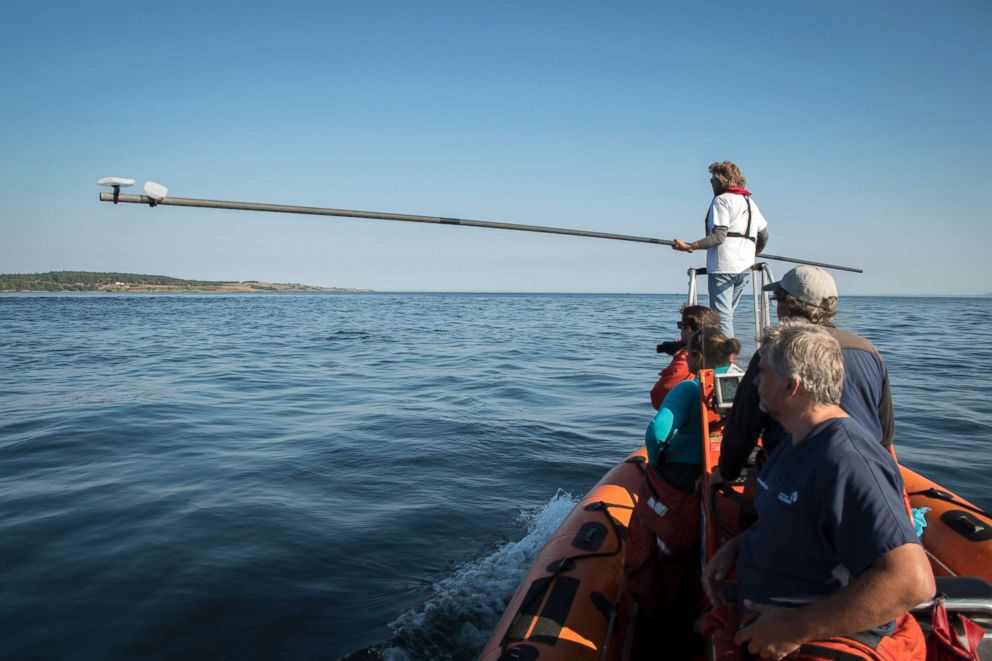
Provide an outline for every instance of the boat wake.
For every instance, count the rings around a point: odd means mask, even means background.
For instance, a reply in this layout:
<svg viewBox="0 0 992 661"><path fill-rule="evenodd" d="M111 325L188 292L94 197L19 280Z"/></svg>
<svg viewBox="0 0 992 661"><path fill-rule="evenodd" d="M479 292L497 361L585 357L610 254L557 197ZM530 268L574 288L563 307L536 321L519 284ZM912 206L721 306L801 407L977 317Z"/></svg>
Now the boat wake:
<svg viewBox="0 0 992 661"><path fill-rule="evenodd" d="M476 658L490 636L511 597L536 556L579 500L560 489L557 494L539 510L520 513L520 519L526 524L527 532L523 538L503 545L487 556L462 566L449 576L432 586L430 595L422 605L404 613L388 626L394 636L379 654L387 661L416 661L422 659L453 661Z"/></svg>

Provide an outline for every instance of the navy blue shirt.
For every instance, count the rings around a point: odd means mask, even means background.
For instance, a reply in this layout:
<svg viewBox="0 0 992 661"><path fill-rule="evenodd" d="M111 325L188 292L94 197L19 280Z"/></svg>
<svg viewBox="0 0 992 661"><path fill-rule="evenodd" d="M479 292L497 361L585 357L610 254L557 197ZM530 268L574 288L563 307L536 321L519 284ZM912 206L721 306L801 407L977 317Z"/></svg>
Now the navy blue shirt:
<svg viewBox="0 0 992 661"><path fill-rule="evenodd" d="M841 344L845 372L840 407L864 426L871 436L887 448L892 444L895 433L894 419L887 371L881 357L870 342L856 335L842 331L829 324L822 324ZM722 476L729 480L735 479L745 464L759 437L763 437L763 446L770 455L777 446L792 441L785 429L769 415L760 410L758 390L754 380L759 371L759 354L755 353L739 386L724 428L719 465Z"/></svg>
<svg viewBox="0 0 992 661"><path fill-rule="evenodd" d="M817 425L799 444L788 443L775 452L759 475L756 502L759 520L745 535L737 562L740 584L740 599L795 607L812 602L844 587L886 553L902 545L918 542L904 505L902 476L892 456L854 418L836 418Z"/></svg>
<svg viewBox="0 0 992 661"><path fill-rule="evenodd" d="M841 408L864 427L876 441L885 441L879 409L883 398L883 390L887 390L887 372L880 356L876 353L857 348L841 347L844 366L844 380L840 404ZM892 444L890 438L883 444L887 447Z"/></svg>

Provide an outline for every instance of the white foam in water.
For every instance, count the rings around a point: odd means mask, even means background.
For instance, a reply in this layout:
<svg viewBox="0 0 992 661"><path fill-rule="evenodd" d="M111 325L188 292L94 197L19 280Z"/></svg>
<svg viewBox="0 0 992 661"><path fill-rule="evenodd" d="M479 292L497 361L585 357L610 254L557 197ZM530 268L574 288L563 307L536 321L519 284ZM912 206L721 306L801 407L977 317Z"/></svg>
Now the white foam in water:
<svg viewBox="0 0 992 661"><path fill-rule="evenodd" d="M404 613L389 626L394 635L389 647L382 651L382 658L388 661L405 661L428 658L443 660L475 658L488 639L518 585L549 538L579 501L560 489L557 494L537 512L522 512L520 517L527 527L527 533L521 540L505 544L489 555L465 565L432 587L431 594L423 605Z"/></svg>

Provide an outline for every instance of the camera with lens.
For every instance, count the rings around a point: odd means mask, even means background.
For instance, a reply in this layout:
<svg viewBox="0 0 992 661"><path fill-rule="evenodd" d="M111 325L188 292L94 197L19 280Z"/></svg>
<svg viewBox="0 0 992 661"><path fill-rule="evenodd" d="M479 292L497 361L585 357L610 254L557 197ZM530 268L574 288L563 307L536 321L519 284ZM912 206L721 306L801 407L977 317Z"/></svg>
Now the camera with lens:
<svg viewBox="0 0 992 661"><path fill-rule="evenodd" d="M679 340L677 341L668 341L660 343L656 347L656 352L659 354L663 354L673 355L679 350L685 347L685 342Z"/></svg>

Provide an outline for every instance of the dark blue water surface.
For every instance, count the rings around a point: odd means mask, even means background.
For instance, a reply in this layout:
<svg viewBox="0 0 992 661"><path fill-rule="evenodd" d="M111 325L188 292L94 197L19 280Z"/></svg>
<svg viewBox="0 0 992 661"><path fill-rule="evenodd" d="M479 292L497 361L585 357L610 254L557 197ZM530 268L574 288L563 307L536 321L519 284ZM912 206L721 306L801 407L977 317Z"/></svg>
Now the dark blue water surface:
<svg viewBox="0 0 992 661"><path fill-rule="evenodd" d="M573 504L610 466L640 444L651 410L647 394L665 360L653 353L656 342L673 338L681 296L411 294L325 295L101 295L8 295L0 301L0 656L82 658L187 656L333 658L380 641L391 659L468 659L478 652L537 549ZM989 509L990 441L992 437L992 299L864 298L843 298L837 324L871 338L889 361L901 459L909 465ZM746 330L745 345L753 349L753 330Z"/></svg>

